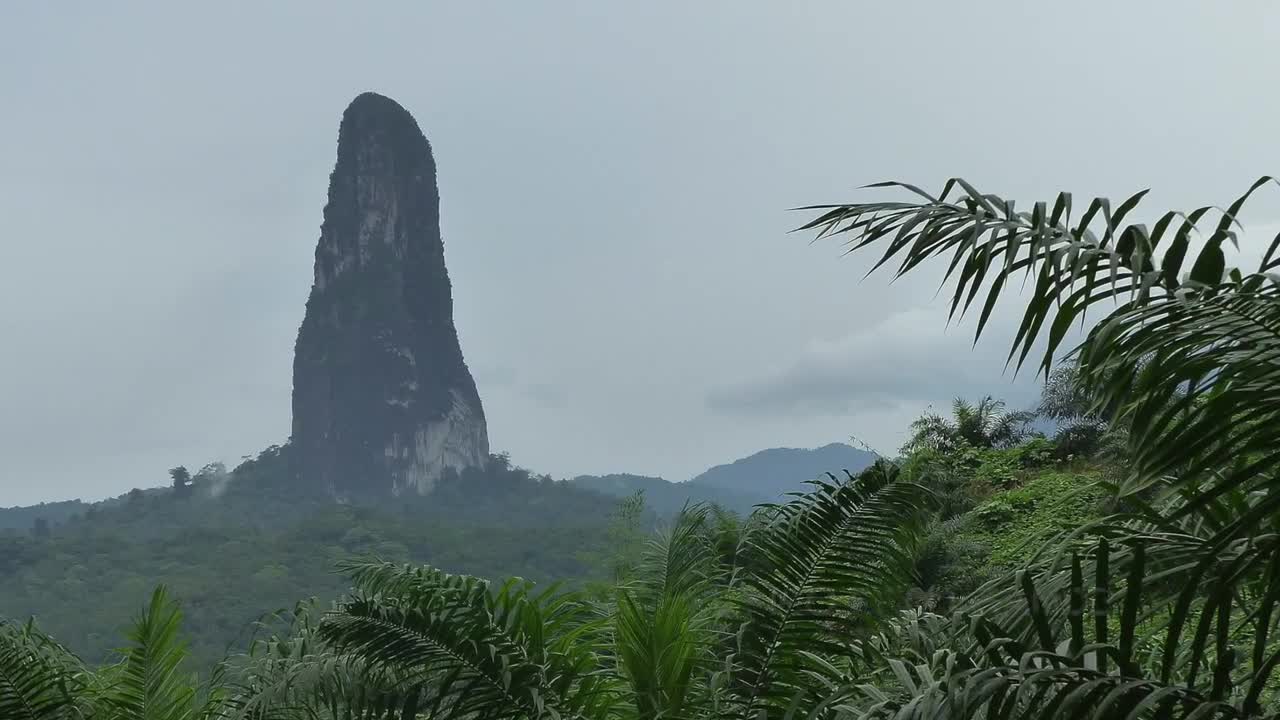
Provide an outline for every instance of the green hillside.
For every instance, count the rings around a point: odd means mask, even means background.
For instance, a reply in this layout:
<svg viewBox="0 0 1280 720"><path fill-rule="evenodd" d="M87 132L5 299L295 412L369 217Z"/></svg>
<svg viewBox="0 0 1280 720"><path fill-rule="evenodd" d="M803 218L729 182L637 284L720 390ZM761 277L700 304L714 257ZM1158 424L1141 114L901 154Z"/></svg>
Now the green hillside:
<svg viewBox="0 0 1280 720"><path fill-rule="evenodd" d="M427 498L410 497L379 505L344 505L290 488L286 471L288 448L272 448L225 475L206 469L186 495L170 489L139 490L67 517L44 537L10 530L0 534L0 616L37 618L39 625L91 661L104 660L118 644L119 631L154 586L164 583L184 609L195 662L207 665L246 643L251 623L304 597L335 600L350 583L334 569L345 560L373 556L490 578L518 576L537 581L559 580L575 585L608 578L613 560L635 542L619 536L615 520L619 499L641 492L647 512L630 520L641 533L690 502L718 502L731 511L745 511L765 498L749 498L725 489L630 475L611 475L564 482L534 475L496 456L488 469L449 477ZM1093 471L1074 471L1053 458L1053 446L1040 438L1011 448L915 453L903 468L948 496L954 512L937 524L922 559L912 601L937 608L1002 567L1024 558L1035 537L1096 516L1101 494L1092 485ZM813 473L778 471L798 490Z"/></svg>
<svg viewBox="0 0 1280 720"><path fill-rule="evenodd" d="M340 505L289 489L285 469L287 449L273 448L216 482L199 478L187 497L168 489L132 493L117 501L87 507L85 514L66 519L45 537L10 530L0 534L0 617L30 617L91 661L103 660L119 643L119 630L136 611L139 599L163 582L183 605L196 661L206 664L222 657L229 647L243 646L248 626L263 614L287 607L305 596L334 599L348 583L334 571L340 560L363 556L434 565L486 577L517 575L536 580L558 579L579 582L601 574L608 523L617 501L512 467L497 457L488 469L445 480L430 498L408 498L384 505Z"/></svg>
<svg viewBox="0 0 1280 720"><path fill-rule="evenodd" d="M345 559L373 556L392 561L434 565L455 572L490 578L518 576L537 581L557 580L576 585L607 578L621 543L613 522L621 501L642 491L644 507L633 531L649 530L659 518L669 518L689 503L711 503L743 516L771 497L717 487L623 474L558 481L511 465L505 456L494 456L487 468L445 477L428 497L409 496L360 504L336 504L329 498L292 487L287 470L289 447L272 447L230 472L214 464L197 473L188 491L160 488L137 490L99 503L63 502L0 510L0 617L31 618L92 662L105 659L118 643L119 631L136 610L138 599L163 582L184 608L195 661L207 665L246 642L250 625L264 614L288 607L303 597L336 599L349 584L334 568ZM798 491L813 475L803 460L794 468L777 470Z"/></svg>

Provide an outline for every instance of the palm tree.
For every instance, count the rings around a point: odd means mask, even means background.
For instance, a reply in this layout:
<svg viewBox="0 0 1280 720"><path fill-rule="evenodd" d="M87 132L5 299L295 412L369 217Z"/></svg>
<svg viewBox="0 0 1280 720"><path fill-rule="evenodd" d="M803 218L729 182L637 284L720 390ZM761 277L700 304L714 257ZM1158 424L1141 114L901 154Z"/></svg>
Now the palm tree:
<svg viewBox="0 0 1280 720"><path fill-rule="evenodd" d="M76 658L67 650L40 632L30 623L21 626L0 622L0 717L16 720L58 720L81 717L81 694L88 681L88 674Z"/></svg>
<svg viewBox="0 0 1280 720"><path fill-rule="evenodd" d="M80 659L40 632L30 623L20 626L0 622L0 718L7 720L209 720L223 707L222 694L218 681L203 685L182 669L187 650L177 634L182 615L163 587L157 589L143 612L136 618L128 634L129 643L118 662L97 670L87 667Z"/></svg>
<svg viewBox="0 0 1280 720"><path fill-rule="evenodd" d="M1080 386L1098 417L1129 430L1125 475L1114 489L1133 508L1063 537L1020 574L991 582L963 604L954 621L926 620L932 629L922 639L920 617L858 650L865 655L900 649L910 652L872 667L882 685L868 690L867 678L848 673L844 683L832 685L832 701L854 715L870 717L1007 717L1184 718L1275 717L1280 580L1280 237L1272 241L1254 270L1228 268L1225 251L1239 241L1237 214L1255 190L1274 181L1264 176L1224 211L1205 206L1188 213L1166 212L1151 226L1125 222L1146 191L1117 204L1094 198L1075 219L1070 193L1017 211L1013 201L980 192L964 180L949 180L937 197L903 182L878 184L907 192L912 199L812 207L821 214L804 227L847 240L851 248L881 247L873 270L894 262L899 276L937 257L947 260L946 278L953 280L952 315L977 309L976 335L981 335L999 298L1025 278L1030 293L1008 359L1020 368L1042 341L1038 367L1048 373L1070 330L1090 309L1102 313L1076 351Z"/></svg>
<svg viewBox="0 0 1280 720"><path fill-rule="evenodd" d="M115 668L95 674L30 627L0 631L0 718L96 717L519 718L702 718L846 717L945 718L1277 718L1280 600L1280 237L1251 272L1226 268L1225 247L1237 239L1236 215L1265 178L1223 212L1194 254L1192 240L1213 209L1163 214L1152 227L1124 223L1143 193L1117 205L1097 198L1076 221L1066 193L1027 212L956 179L938 197L898 184L921 199L824 207L809 228L848 238L854 247L885 245L878 267L898 258L902 274L937 256L949 259L953 314L977 307L979 336L1006 287L1021 274L1033 281L1009 359L1021 367L1042 340L1041 370L1051 369L1072 325L1101 303L1113 303L1075 351L1081 389L1097 417L1128 429L1128 465L1114 488L1125 510L1046 545L1022 571L986 583L945 619L914 610L894 617L935 499L884 463L848 482L817 483L813 492L755 514L742 531L740 548L727 554L703 511L694 508L649 546L634 579L607 604L514 580L497 586L433 569L368 562L350 566L356 592L336 610L267 640L235 685L215 692L177 681L176 618L160 593L137 624L132 648Z"/></svg>
<svg viewBox="0 0 1280 720"><path fill-rule="evenodd" d="M951 419L932 413L926 414L912 423L911 428L913 435L906 445L907 449L919 449L926 448L946 451L955 449L962 445L977 448L1010 447L1027 437L1027 424L1034 418L1034 413L1027 411L1007 411L1005 402L985 395L976 405L961 398L954 399Z"/></svg>

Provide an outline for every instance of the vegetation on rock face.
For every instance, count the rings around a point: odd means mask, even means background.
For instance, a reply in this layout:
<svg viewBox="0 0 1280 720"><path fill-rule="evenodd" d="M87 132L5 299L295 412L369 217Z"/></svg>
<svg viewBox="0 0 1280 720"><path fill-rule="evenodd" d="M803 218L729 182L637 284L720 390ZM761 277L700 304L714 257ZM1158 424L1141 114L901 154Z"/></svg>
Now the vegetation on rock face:
<svg viewBox="0 0 1280 720"><path fill-rule="evenodd" d="M1244 198L1225 210L1197 253L1190 252L1192 236L1213 210L1164 214L1152 228L1123 224L1142 194L1115 206L1095 199L1074 222L1070 195L1015 213L1013 204L952 180L939 198L904 185L923 200L828 207L809 227L849 237L855 248L878 243L903 273L936 256L948 257L957 285L953 312L963 312L982 296L979 335L1007 283L1026 273L1033 287L1011 356L1020 365L1043 339L1042 369L1051 377L1041 407L1064 423L1053 439L1013 432L998 401L957 402L952 418L925 417L903 456L756 512L742 524L707 507L688 507L668 528L642 543L640 499L623 504L611 530L613 587L564 592L515 578L499 585L421 565L370 560L344 564L355 589L325 613L303 604L204 686L176 680L175 615L160 592L137 623L119 663L95 672L31 627L0 626L0 717L487 718L1116 718L1280 718L1280 611L1280 237L1272 243L1255 273L1226 269L1224 250ZM1056 376L1049 373L1073 322L1101 301L1115 302ZM1081 424L1097 431L1082 443Z"/></svg>

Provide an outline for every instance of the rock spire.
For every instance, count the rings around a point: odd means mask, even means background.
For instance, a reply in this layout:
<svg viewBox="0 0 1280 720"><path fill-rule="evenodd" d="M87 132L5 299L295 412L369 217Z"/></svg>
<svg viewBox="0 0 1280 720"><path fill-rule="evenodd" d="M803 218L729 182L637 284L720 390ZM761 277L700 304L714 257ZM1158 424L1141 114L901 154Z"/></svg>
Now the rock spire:
<svg viewBox="0 0 1280 720"><path fill-rule="evenodd" d="M315 260L313 284L295 347L291 455L295 479L305 487L318 487L340 497L428 492L447 469L459 470L486 463L489 450L485 418L475 383L464 361L453 319L451 284L446 270L440 226L436 168L430 145L410 114L395 101L372 92L359 95L344 112L340 126L336 165L332 173Z"/></svg>

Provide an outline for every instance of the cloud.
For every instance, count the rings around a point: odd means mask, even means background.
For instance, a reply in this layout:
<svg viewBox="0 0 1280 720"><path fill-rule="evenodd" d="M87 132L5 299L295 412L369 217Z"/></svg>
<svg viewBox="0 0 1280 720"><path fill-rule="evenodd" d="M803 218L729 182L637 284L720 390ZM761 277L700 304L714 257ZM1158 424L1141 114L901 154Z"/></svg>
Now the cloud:
<svg viewBox="0 0 1280 720"><path fill-rule="evenodd" d="M891 314L868 328L855 330L839 338L812 342L784 367L776 371L723 384L707 394L707 406L719 412L738 415L839 416L940 402L956 396L999 394L1016 403L1027 401L1036 392L1029 372L1014 378L1012 372L1002 373L1004 345L993 338L973 346L971 333L961 326L942 333L943 314L935 307L918 307Z"/></svg>
<svg viewBox="0 0 1280 720"><path fill-rule="evenodd" d="M293 1L257 5L249 15L170 2L164 12L86 3L71 21L52 3L27 3L19 20L0 25L0 84L8 101L0 125L5 162L0 168L0 399L0 505L113 494L168 482L166 468L252 454L289 436L292 348L304 307L340 113L356 92L376 88L406 105L432 141L439 169L442 227L462 348L479 385L493 444L534 469L559 475L629 471L679 478L768 446L808 446L858 435L888 449L925 406L990 392L1016 402L1035 393L1030 371L1015 382L1003 371L1007 317L974 349L966 326L948 331L925 270L889 284L883 276L857 281L874 258L787 233L806 217L787 207L885 196L856 186L895 177L934 188L954 174L1025 203L1063 189L1118 198L1151 186L1150 211L1227 204L1261 171L1279 168L1280 94L1249 91L1270 82L1274 37L1244 4L1161 8L1161 37L1134 54L1132 39L1151 23L1142 3L1117 4L1104 28L1072 6L1036 10L1043 34L1003 32L1006 43L974 45L968 37L1025 25L1025 4L1006 0L982 18L965 5L939 3L929 24L896 5L735 3L732 13L712 4L662 3L609 4L586 14L576 4L512 4L500 17L465 4L402 3L395 14ZM1011 113L960 83L938 83L936 69L956 58L1002 70L1009 87L1038 87L1045 77L1096 90L1108 113ZM1276 233L1277 193L1262 190L1245 220L1256 256ZM1153 124L1150 111L1191 85L1198 99ZM914 33L870 33L851 45L845 36L850 25L895 27L908 22ZM1027 153L1052 139L1052 163ZM851 76L893 78L870 87L848 83ZM1212 141L1213 153L1170 152ZM1074 38L1101 37L1083 56ZM1184 46L1213 47L1189 63ZM1128 85L1111 82L1118 72L1143 79Z"/></svg>

